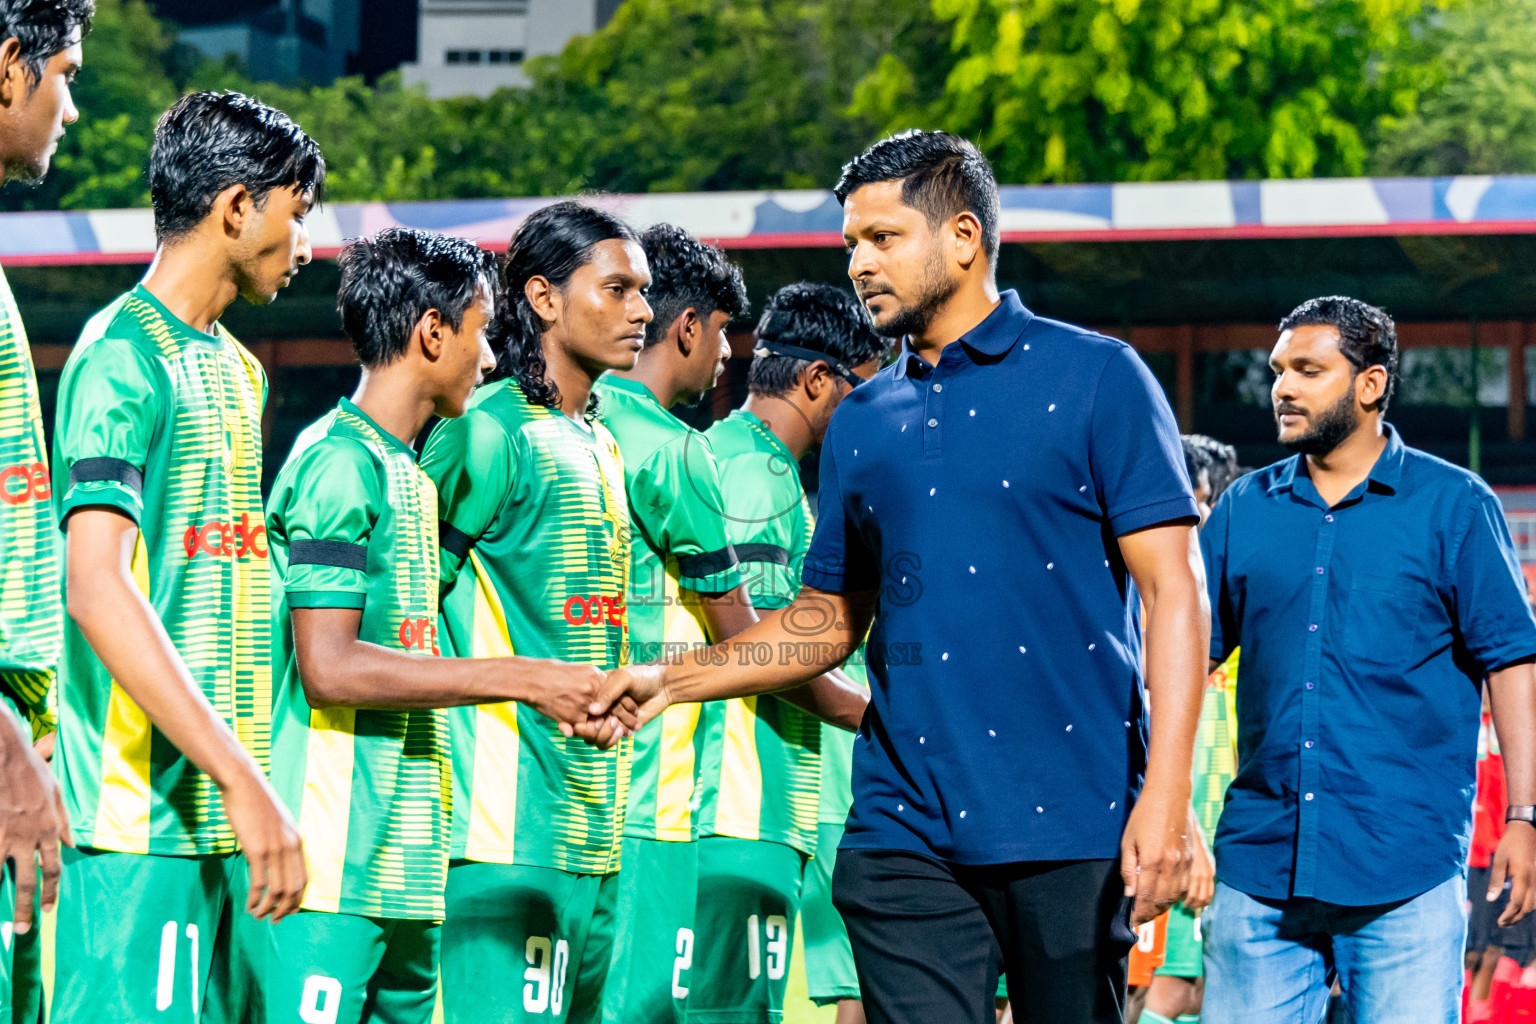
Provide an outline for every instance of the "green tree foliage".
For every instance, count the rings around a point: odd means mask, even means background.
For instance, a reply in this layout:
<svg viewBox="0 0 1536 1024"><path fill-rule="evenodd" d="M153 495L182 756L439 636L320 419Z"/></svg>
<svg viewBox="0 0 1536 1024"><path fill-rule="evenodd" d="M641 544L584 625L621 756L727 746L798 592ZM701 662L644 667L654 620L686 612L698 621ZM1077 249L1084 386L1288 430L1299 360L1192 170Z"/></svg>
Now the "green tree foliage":
<svg viewBox="0 0 1536 1024"><path fill-rule="evenodd" d="M330 165L329 194L335 200L460 198L569 193L589 188L617 192L827 186L844 160L870 141L876 126L849 111L856 85L884 54L899 53L913 67L937 67L946 51L944 32L923 0L629 0L603 31L573 41L562 54L530 62L528 89L504 89L488 99L431 100L390 74L371 86L350 78L316 89L249 82L236 66L192 59L140 0L101 0L78 90L83 122L70 133L45 190L5 192L0 208L77 208L144 205L149 200L142 173L156 117L179 94L194 88L229 88L248 92L286 111L319 141Z"/></svg>
<svg viewBox="0 0 1536 1024"><path fill-rule="evenodd" d="M1378 173L1422 175L1536 172L1536 0L1481 0L1453 9L1425 39L1424 48L1435 56L1438 79L1409 116L1392 118L1384 126L1381 142L1372 155L1371 168Z"/></svg>
<svg viewBox="0 0 1536 1024"><path fill-rule="evenodd" d="M576 159L566 174L592 187L624 191L829 186L844 160L868 143L876 125L847 111L856 85L885 54L896 53L914 65L943 57L943 37L923 0L627 0L604 31L573 41L557 59L533 70L534 85L527 98L528 127L553 161L563 152Z"/></svg>
<svg viewBox="0 0 1536 1024"><path fill-rule="evenodd" d="M44 187L0 193L0 209L138 206L149 202L143 171L156 118L178 95L198 87L248 91L288 112L320 142L329 164L333 200L397 200L567 194L587 189L624 192L827 187L844 161L882 133L916 125L948 128L978 141L1005 182L1165 179L1355 174L1368 167L1410 172L1536 169L1536 0L716 0L627 0L607 27L529 65L531 85L482 99L433 100L390 74L371 85L349 78L315 89L249 82L238 66L201 59L139 0L101 0L76 93L83 120L70 130Z"/></svg>
<svg viewBox="0 0 1536 1024"><path fill-rule="evenodd" d="M1361 173L1377 126L1389 115L1409 113L1427 70L1407 57L1434 4L1425 0L933 0L934 13L952 23L953 59L941 94L927 95L906 63L889 56L860 87L856 110L890 129L915 124L944 127L974 138L992 158L1001 179L1014 182L1147 180L1317 176Z"/></svg>

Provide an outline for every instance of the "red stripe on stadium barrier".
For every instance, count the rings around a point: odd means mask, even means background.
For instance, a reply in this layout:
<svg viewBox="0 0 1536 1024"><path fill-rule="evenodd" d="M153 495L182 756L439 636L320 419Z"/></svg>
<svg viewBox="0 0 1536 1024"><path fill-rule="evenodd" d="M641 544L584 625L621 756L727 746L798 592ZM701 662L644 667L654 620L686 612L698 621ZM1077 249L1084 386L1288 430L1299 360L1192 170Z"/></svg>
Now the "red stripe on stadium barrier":
<svg viewBox="0 0 1536 1024"><path fill-rule="evenodd" d="M1272 225L1254 224L1225 227L1128 229L1124 228L1062 229L1001 232L1001 242L1013 243L1261 240L1265 239L1536 234L1536 220L1497 220L1466 222L1431 221L1325 225ZM788 232L703 239L724 249L840 248L844 244L840 232ZM72 252L6 255L0 258L0 266L92 265L149 263L153 252L133 253ZM316 248L314 258L330 260L340 254L341 246ZM504 254L508 241L480 241L484 248Z"/></svg>

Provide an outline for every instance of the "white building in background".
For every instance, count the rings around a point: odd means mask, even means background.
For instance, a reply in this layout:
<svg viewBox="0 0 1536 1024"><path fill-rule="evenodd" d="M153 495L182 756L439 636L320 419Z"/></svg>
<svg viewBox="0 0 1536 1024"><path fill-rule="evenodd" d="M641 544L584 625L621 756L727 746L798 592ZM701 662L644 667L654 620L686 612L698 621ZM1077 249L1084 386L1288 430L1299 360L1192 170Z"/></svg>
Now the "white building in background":
<svg viewBox="0 0 1536 1024"><path fill-rule="evenodd" d="M525 61L535 56L558 53L573 36L589 34L607 23L622 0L420 0L417 62L402 66L406 84L425 84L433 98L466 95L487 96L500 87L528 84L523 68Z"/></svg>

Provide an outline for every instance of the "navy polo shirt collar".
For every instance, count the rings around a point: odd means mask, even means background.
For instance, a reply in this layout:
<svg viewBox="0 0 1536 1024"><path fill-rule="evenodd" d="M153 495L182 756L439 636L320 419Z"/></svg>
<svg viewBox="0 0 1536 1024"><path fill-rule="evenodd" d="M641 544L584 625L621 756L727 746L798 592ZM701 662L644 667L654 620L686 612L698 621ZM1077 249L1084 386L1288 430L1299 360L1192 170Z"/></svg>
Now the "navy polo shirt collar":
<svg viewBox="0 0 1536 1024"><path fill-rule="evenodd" d="M1398 433L1390 423L1383 423L1383 431L1387 443L1368 475L1363 488L1396 494L1401 478L1405 454L1405 448ZM1294 490L1299 476L1306 481L1309 491L1315 494L1315 490L1306 474L1302 470L1304 455L1298 454L1287 461L1267 489L1269 495ZM1357 486L1344 501L1348 501L1356 497L1361 488Z"/></svg>
<svg viewBox="0 0 1536 1024"><path fill-rule="evenodd" d="M1004 355L1017 343L1034 314L1024 306L1016 290L1010 289L1001 293L999 302L982 322L958 339L967 349L994 358ZM896 366L895 376L898 380L906 377L915 364L922 366L927 365L910 347L910 340L904 337Z"/></svg>

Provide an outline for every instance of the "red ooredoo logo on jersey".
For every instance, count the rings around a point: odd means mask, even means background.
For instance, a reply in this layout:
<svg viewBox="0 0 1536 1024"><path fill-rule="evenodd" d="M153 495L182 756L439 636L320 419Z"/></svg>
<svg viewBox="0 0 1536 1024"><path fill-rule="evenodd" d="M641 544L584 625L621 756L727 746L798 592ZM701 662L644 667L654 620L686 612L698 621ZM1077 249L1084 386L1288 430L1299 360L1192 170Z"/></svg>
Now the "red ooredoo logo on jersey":
<svg viewBox="0 0 1536 1024"><path fill-rule="evenodd" d="M398 629L398 637L402 646L407 650L430 650L433 655L440 655L437 639L436 625L430 618L405 618Z"/></svg>
<svg viewBox="0 0 1536 1024"><path fill-rule="evenodd" d="M50 500L51 496L51 483L47 467L41 462L7 466L0 470L0 501L13 506Z"/></svg>
<svg viewBox="0 0 1536 1024"><path fill-rule="evenodd" d="M188 559L194 559L200 555L222 558L268 558L268 550L266 542L267 530L259 521L253 525L248 514L243 514L238 522L213 521L200 526L189 526L184 534L183 543Z"/></svg>
<svg viewBox="0 0 1536 1024"><path fill-rule="evenodd" d="M566 621L572 625L600 625L623 626L626 608L624 598L599 595L573 595L565 602L563 611Z"/></svg>

